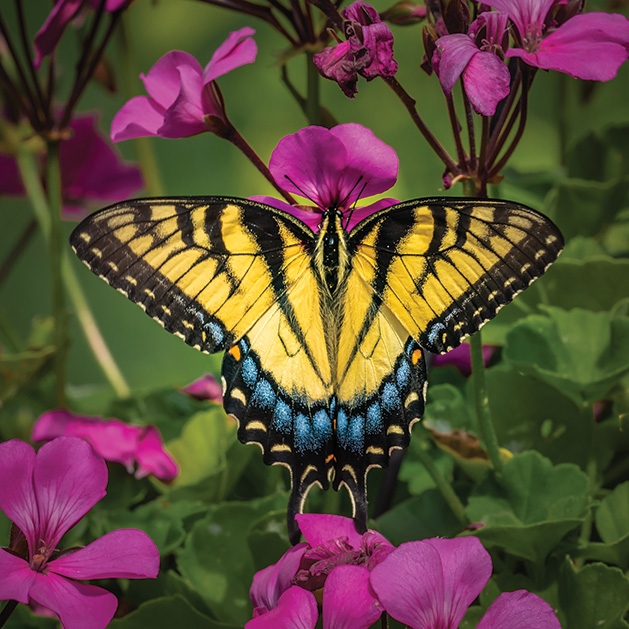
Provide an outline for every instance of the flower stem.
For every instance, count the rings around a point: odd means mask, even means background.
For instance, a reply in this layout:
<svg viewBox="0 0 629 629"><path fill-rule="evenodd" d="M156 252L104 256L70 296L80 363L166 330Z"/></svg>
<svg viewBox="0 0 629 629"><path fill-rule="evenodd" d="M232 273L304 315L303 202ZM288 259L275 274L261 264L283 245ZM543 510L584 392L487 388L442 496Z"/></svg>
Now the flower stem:
<svg viewBox="0 0 629 629"><path fill-rule="evenodd" d="M502 472L503 462L500 455L499 446L496 433L493 424L489 405L485 379L485 370L482 352L482 340L481 333L479 332L471 336L469 340L470 345L474 391L480 436L487 450L491 462L496 473L499 474Z"/></svg>
<svg viewBox="0 0 629 629"><path fill-rule="evenodd" d="M320 76L313 60L313 53L307 52L305 56L307 67L307 84L306 107L306 115L310 125L322 125L321 119L320 96L319 90L320 82Z"/></svg>
<svg viewBox="0 0 629 629"><path fill-rule="evenodd" d="M414 449L414 455L415 453L435 483L438 490L453 513L462 526L466 526L469 522L464 512L464 506L454 491L450 483L446 480L430 455L420 447Z"/></svg>
<svg viewBox="0 0 629 629"><path fill-rule="evenodd" d="M80 324L95 358L113 389L119 397L129 397L130 390L111 354L93 317L75 274L65 249L61 249L61 276L66 287L68 296L76 312ZM26 148L22 147L18 153L17 159L23 183L26 190L43 235L47 243L51 243L51 213L47 199L39 177L37 162L35 155Z"/></svg>
<svg viewBox="0 0 629 629"><path fill-rule="evenodd" d="M10 616L16 608L19 602L15 600L9 600L2 611L0 613L0 628L3 627Z"/></svg>
<svg viewBox="0 0 629 629"><path fill-rule="evenodd" d="M47 186L49 222L50 227L49 238L49 254L52 295L52 310L54 323L55 368L56 382L56 401L58 406L63 407L66 402L65 390L66 382L66 368L68 341L68 333L67 329L68 321L65 306L65 297L61 271L62 244L61 205L61 178L59 162L59 142L52 141L47 143Z"/></svg>

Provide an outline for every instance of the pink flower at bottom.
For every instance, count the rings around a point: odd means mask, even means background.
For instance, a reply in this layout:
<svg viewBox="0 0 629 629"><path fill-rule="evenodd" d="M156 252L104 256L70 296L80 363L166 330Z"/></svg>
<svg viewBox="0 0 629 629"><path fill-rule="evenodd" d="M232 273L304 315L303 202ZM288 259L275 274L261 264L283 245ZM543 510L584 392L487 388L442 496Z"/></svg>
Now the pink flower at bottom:
<svg viewBox="0 0 629 629"><path fill-rule="evenodd" d="M117 610L117 598L106 589L81 582L92 579L115 578L155 578L159 570L159 552L152 540L142 531L131 529L113 531L78 550L58 551L57 546L63 535L77 523L106 494L107 470L104 460L83 440L71 437L61 437L46 444L36 453L31 446L19 440L0 443L0 508L19 530L21 536L13 540L11 551L0 548L0 600L15 600L21 603L40 605L54 612L61 622L63 629L105 629ZM19 552L26 541L23 555Z"/></svg>
<svg viewBox="0 0 629 629"><path fill-rule="evenodd" d="M162 480L171 480L177 476L178 472L177 464L164 447L160 433L154 425L134 426L115 419L104 420L100 418L75 415L64 409L58 409L43 413L34 424L32 435L33 441L48 441L60 436L80 437L90 443L105 460L123 464L131 474L137 462L136 479L152 474Z"/></svg>

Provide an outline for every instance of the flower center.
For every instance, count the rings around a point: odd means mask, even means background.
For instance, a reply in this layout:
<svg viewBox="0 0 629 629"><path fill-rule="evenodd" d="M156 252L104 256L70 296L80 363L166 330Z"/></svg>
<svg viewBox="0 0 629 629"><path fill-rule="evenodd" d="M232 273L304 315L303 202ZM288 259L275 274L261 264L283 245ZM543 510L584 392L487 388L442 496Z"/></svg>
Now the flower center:
<svg viewBox="0 0 629 629"><path fill-rule="evenodd" d="M543 29L544 25L539 23L534 22L527 25L526 31L523 37L523 47L527 52L532 53L536 52L539 44L541 42Z"/></svg>
<svg viewBox="0 0 629 629"><path fill-rule="evenodd" d="M31 559L30 565L33 570L39 572L43 572L46 564L52 554L54 549L48 547L44 540L40 540L39 545L36 551L33 555Z"/></svg>

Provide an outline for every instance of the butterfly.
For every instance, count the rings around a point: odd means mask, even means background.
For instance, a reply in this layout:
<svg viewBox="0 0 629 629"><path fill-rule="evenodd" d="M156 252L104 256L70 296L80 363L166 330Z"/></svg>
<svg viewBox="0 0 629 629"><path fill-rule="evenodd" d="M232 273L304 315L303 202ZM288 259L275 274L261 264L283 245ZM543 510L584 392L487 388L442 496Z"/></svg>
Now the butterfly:
<svg viewBox="0 0 629 629"><path fill-rule="evenodd" d="M367 519L366 476L371 467L386 467L392 450L408 446L411 426L424 412L426 377L424 350L442 354L476 331L547 269L560 253L564 241L556 225L530 208L507 201L446 198L418 199L397 204L371 214L348 231L346 215L335 207L323 212L318 233L287 212L249 200L224 197L185 197L134 200L118 203L87 217L73 232L70 240L75 253L91 270L138 305L166 329L202 352L225 351L222 366L225 411L239 422L239 441L259 444L266 464L283 464L291 471L292 491L287 512L291 540L300 538L294 515L302 510L311 485L349 489L357 525L364 531Z"/></svg>

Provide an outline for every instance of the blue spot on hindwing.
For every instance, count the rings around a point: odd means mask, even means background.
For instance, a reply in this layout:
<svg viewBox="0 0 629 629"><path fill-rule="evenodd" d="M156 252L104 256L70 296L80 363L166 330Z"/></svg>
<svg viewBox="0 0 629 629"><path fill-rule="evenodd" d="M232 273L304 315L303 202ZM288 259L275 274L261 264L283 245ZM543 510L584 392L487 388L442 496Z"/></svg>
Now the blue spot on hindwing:
<svg viewBox="0 0 629 629"><path fill-rule="evenodd" d="M401 406L400 399L400 395L398 390L394 384L389 382L384 385L382 393L381 401L382 407L385 411L393 411L397 409Z"/></svg>
<svg viewBox="0 0 629 629"><path fill-rule="evenodd" d="M243 361L242 366L242 377L244 382L250 387L254 386L258 378L258 369L252 357L249 356Z"/></svg>
<svg viewBox="0 0 629 629"><path fill-rule="evenodd" d="M396 373L396 381L399 388L402 389L407 386L410 380L411 376L411 371L407 361L402 361Z"/></svg>
<svg viewBox="0 0 629 629"><path fill-rule="evenodd" d="M330 416L326 410L322 409L316 412L313 417L313 426L316 438L319 444L322 445L330 439L332 432L332 422Z"/></svg>
<svg viewBox="0 0 629 629"><path fill-rule="evenodd" d="M218 345L222 343L225 337L224 332L221 326L215 322L210 321L205 326L210 337L213 345Z"/></svg>
<svg viewBox="0 0 629 629"><path fill-rule="evenodd" d="M251 401L262 409L272 409L276 404L277 397L271 383L264 379L257 382Z"/></svg>
<svg viewBox="0 0 629 629"><path fill-rule="evenodd" d="M293 425L293 418L291 409L287 403L281 399L278 399L273 414L272 424L274 429L281 433L288 434L292 431Z"/></svg>
<svg viewBox="0 0 629 629"><path fill-rule="evenodd" d="M376 434L382 431L383 427L382 416L382 410L379 403L375 402L368 407L366 415L366 430L368 434Z"/></svg>

